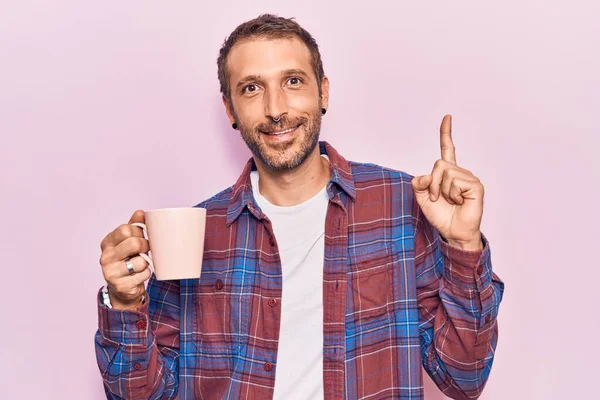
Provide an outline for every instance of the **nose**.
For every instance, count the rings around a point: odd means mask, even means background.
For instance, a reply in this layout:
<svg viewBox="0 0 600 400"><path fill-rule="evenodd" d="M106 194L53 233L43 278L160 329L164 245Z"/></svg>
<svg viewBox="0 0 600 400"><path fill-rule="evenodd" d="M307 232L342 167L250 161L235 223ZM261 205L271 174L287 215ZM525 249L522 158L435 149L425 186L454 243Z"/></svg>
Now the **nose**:
<svg viewBox="0 0 600 400"><path fill-rule="evenodd" d="M277 122L281 119L282 116L288 112L288 107L286 95L284 91L279 88L273 88L266 93L268 94L264 97L265 107L265 116Z"/></svg>

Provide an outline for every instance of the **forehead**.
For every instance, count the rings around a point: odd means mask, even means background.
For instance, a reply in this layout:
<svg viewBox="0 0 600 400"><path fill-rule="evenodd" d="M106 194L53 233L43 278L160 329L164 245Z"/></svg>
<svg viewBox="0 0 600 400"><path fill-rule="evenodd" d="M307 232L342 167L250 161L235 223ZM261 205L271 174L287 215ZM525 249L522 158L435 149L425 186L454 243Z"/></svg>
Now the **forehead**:
<svg viewBox="0 0 600 400"><path fill-rule="evenodd" d="M299 38L293 37L291 38L269 39L260 38L245 40L235 44L231 50L228 57L228 70L231 81L235 81L249 75L259 75L264 77L278 75L282 70L293 69L302 69L308 74L312 72L311 65L311 55L307 46Z"/></svg>

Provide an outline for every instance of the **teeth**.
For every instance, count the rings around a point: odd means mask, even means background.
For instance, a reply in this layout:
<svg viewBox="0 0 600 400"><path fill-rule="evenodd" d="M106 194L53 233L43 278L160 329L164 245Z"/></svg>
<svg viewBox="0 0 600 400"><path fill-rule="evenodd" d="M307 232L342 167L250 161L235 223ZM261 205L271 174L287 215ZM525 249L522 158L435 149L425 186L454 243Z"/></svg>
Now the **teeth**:
<svg viewBox="0 0 600 400"><path fill-rule="evenodd" d="M270 135L277 136L282 135L293 131L297 128L294 127L284 131L272 133L267 133Z"/></svg>

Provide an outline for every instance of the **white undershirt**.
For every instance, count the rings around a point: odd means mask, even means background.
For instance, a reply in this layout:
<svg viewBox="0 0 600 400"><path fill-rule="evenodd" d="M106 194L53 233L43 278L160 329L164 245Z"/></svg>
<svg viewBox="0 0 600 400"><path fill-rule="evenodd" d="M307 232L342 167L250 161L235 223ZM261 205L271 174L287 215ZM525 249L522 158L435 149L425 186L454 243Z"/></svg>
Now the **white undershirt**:
<svg viewBox="0 0 600 400"><path fill-rule="evenodd" d="M325 187L312 198L296 206L284 207L273 205L260 194L258 188L259 175L257 171L252 171L251 178L253 193L258 205L271 221L273 229L278 245L282 264L283 282L281 309L281 318L278 353L276 368L274 399L301 400L323 399L323 273L324 251L324 232L326 213L329 199Z"/></svg>

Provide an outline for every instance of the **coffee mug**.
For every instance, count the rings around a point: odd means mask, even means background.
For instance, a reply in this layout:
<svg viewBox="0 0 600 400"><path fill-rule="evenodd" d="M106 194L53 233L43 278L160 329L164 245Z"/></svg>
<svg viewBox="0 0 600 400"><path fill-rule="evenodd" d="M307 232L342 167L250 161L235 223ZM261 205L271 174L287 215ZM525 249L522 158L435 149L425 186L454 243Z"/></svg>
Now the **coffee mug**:
<svg viewBox="0 0 600 400"><path fill-rule="evenodd" d="M206 220L206 209L194 207L186 208L168 208L145 211L145 223L132 223L132 225L142 228L149 242L151 257L143 253L138 254L147 261L154 272L157 280L168 280L191 279L200 277L203 256Z"/></svg>

